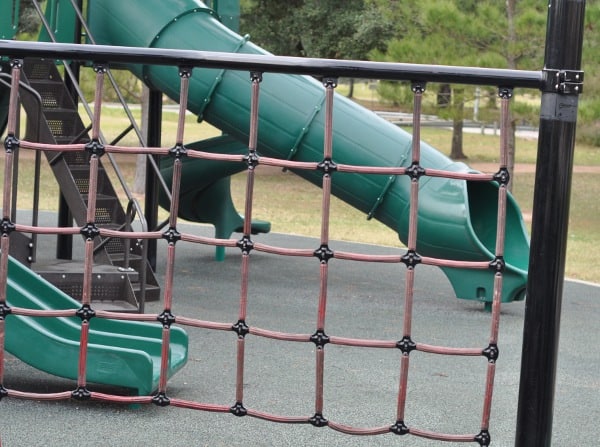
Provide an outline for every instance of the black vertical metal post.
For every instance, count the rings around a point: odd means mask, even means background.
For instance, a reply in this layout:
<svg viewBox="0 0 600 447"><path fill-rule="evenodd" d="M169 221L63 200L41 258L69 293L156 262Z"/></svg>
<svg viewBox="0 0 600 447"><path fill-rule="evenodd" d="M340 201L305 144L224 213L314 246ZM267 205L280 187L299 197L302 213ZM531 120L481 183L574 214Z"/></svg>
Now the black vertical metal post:
<svg viewBox="0 0 600 447"><path fill-rule="evenodd" d="M515 447L538 447L551 445L554 399L563 286L575 133L579 94L583 84L583 74L580 70L585 6L585 0L550 0L545 53L545 84L543 88L533 211L532 232L525 318Z"/></svg>
<svg viewBox="0 0 600 447"><path fill-rule="evenodd" d="M57 235L56 254L57 259L64 259L68 260L72 259L73 245L73 235ZM59 192L58 215L58 227L68 227L73 225L73 217L66 199L61 191ZM69 76L65 76L64 82L67 89L75 104L79 104L79 97L73 81ZM79 79L80 73L80 63L77 61L72 61L69 66L77 79Z"/></svg>
<svg viewBox="0 0 600 447"><path fill-rule="evenodd" d="M68 260L72 259L73 245L73 235L57 235L56 254L57 259L64 259ZM58 227L68 227L73 225L73 217L66 199L61 191L59 191L58 216ZM73 82L69 76L65 76L65 85L76 106L79 101L78 93L74 87ZM70 62L70 67L73 71L74 75L79 79L80 71L80 63L76 61Z"/></svg>
<svg viewBox="0 0 600 447"><path fill-rule="evenodd" d="M148 147L159 147L161 143L162 109L162 92L156 90L151 88L149 94L148 109L149 107L146 141ZM152 168L151 164L147 162L146 173L145 200L145 217L148 226L151 231L155 230L158 224L158 205L159 183L156 172ZM145 242L148 244L148 261L153 270L156 270L157 254L157 240L150 239ZM160 160L156 159L157 165Z"/></svg>
<svg viewBox="0 0 600 447"><path fill-rule="evenodd" d="M57 259L72 259L73 245L73 235L57 235L56 255ZM79 81L80 75L80 69L81 63L78 61L71 61L69 64L76 80L72 80L69 76L65 76L64 83L71 97L76 105L79 103L79 96L74 84ZM58 213L58 227L67 227L73 225L73 216L64 196L61 191L59 194ZM74 28L73 43L81 43L82 26L80 22L76 21ZM81 11L83 0L78 0L77 4Z"/></svg>

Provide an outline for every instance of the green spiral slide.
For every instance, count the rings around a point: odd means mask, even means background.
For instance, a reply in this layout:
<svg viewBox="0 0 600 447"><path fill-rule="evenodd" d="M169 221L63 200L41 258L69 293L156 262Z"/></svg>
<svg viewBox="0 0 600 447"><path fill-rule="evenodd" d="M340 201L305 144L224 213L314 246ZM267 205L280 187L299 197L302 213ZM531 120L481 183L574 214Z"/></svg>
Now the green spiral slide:
<svg viewBox="0 0 600 447"><path fill-rule="evenodd" d="M223 25L216 14L199 0L89 0L86 17L97 44L261 54L269 54ZM420 183L419 218L417 250L420 255L468 261L491 261L494 257L498 186L492 182L475 182L422 176ZM324 88L312 77L265 73L261 88L258 150L261 155L304 161L321 161L324 129ZM250 80L247 72L196 68L190 81L189 110L223 131L224 136L187 145L196 148L233 153L245 153L248 139L250 100ZM411 162L411 135L344 97L335 95L333 154L336 163L378 166L408 166ZM227 237L241 226L241 218L233 206L229 192L229 176L243 169L243 165L188 159L183 171L180 214L187 219L215 224L217 237ZM400 239L406 241L409 209L409 178L405 176L389 176L339 173L333 175L333 194L396 231ZM524 299L528 263L529 241L519 208L513 198L508 196L504 283L501 300L507 302ZM494 271L443 268L458 297L489 303L492 299ZM142 80L175 100L179 99L179 76L177 67L132 65L127 68ZM73 35L75 16L70 1L52 0L47 3L46 14L60 41L69 42ZM455 162L423 142L421 162L424 167L470 173L466 164ZM299 175L318 185L322 182L320 172L298 171ZM268 223L256 222L252 231L269 231ZM162 171L168 182L171 171L166 164Z"/></svg>
<svg viewBox="0 0 600 447"><path fill-rule="evenodd" d="M213 12L198 0L163 1L159 0L105 0L90 2L87 18L97 44L261 54L269 54L224 26ZM472 261L493 260L495 244L498 185L428 177L421 178L417 251L422 255ZM324 129L324 90L321 84L310 77L266 73L261 86L258 151L262 155L304 161L321 161ZM189 110L223 131L226 136L200 143L204 149L227 150L233 153L245 151L248 139L250 96L250 80L247 72L211 69L195 69L190 82ZM411 162L411 138L409 134L342 96L335 95L333 155L335 162L376 166L408 166ZM403 241L407 237L409 198L409 179L405 176L388 177L384 176L334 173L332 193L346 202L379 220L397 232ZM189 160L183 170L182 215L188 218L215 224L218 236L227 236L240 222L231 223L232 208L225 179L235 170L226 164ZM520 210L511 196L509 200L505 253L506 268L502 296L504 302L524 299L528 259L529 243ZM492 298L494 272L443 268L458 297L489 302ZM175 100L179 98L179 78L177 67L155 66L129 66L130 70L138 77ZM422 144L422 166L462 172L470 171L466 165L454 162L428 145ZM321 173L312 171L297 173L317 185L321 183ZM168 177L170 172L167 166L163 173Z"/></svg>

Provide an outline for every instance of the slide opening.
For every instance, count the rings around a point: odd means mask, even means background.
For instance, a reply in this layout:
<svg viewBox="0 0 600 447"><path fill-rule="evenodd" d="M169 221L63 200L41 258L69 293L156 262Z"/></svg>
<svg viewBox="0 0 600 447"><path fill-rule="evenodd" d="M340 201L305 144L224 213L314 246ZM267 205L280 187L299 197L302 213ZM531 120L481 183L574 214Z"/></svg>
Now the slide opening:
<svg viewBox="0 0 600 447"><path fill-rule="evenodd" d="M467 182L468 202L471 225L478 239L491 254L495 253L498 205L498 184L490 182ZM520 270L526 271L528 267L529 244L520 211L513 197L509 195L507 203L505 246L504 252L506 262Z"/></svg>

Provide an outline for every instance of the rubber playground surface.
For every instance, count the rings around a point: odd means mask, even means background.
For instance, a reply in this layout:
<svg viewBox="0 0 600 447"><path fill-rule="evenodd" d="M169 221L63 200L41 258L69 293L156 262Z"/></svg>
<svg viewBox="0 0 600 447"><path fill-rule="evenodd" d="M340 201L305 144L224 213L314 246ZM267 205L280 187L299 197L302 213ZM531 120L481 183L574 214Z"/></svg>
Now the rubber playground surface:
<svg viewBox="0 0 600 447"><path fill-rule="evenodd" d="M2 446L249 446L306 446L315 445L340 446L429 446L445 444L408 435L353 436L310 425L279 424L248 417L150 405L135 409L111 403L71 401L30 401L7 398L0 402ZM565 281L560 350L555 402L553 445L594 446L600 437L600 350L600 286ZM406 415L407 426L449 433L478 433L481 419L486 360L479 357L443 357L416 351L411 357ZM327 345L325 359L325 418L361 427L378 426L395 423L396 394L399 372L399 351ZM330 263L327 325L327 333L355 337L388 338L401 331L404 266L334 260ZM283 258L263 253L251 254L248 324L274 330L305 332L315 325L319 267L316 258ZM253 337L246 343L245 405L273 414L306 416L314 414L314 344L283 342ZM177 244L176 279L173 313L216 321L236 321L238 311L240 258L237 250L228 251L224 262L214 262L214 247ZM453 298L449 282L438 269L421 266L417 269L413 339L427 343L454 346L486 346L491 317L479 303ZM190 338L189 363L170 380L167 395L197 402L234 405L235 397L235 333L186 328ZM513 446L517 405L524 302L503 304L491 426L492 446ZM74 389L76 383L40 372L9 355L5 365L5 387L47 393ZM287 247L316 246L316 239L279 234L258 235L261 241ZM349 243L333 242L332 249L383 254L394 253L397 249ZM89 388L114 394L127 391L93 385ZM147 312L161 312L160 302L147 303ZM194 225L193 232L210 235L212 228ZM40 253L52 254L50 245L41 240ZM159 244L159 278L161 251Z"/></svg>

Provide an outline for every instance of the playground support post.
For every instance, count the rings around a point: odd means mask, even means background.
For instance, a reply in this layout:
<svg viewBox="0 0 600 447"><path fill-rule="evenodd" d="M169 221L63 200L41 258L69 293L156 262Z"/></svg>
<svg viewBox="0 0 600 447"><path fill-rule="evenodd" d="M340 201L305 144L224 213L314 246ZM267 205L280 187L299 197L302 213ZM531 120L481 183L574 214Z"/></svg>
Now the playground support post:
<svg viewBox="0 0 600 447"><path fill-rule="evenodd" d="M162 138L161 132L162 124L162 108L163 104L162 97L162 92L151 88L149 93L148 118L146 141L148 147L160 147ZM151 232L157 229L158 223L158 205L159 183L157 177L157 173L153 170L151 165L147 162L146 169L145 204L144 208L145 212L145 219ZM157 241L150 239L144 242L148 244L148 261L152 269L156 272L157 258Z"/></svg>
<svg viewBox="0 0 600 447"><path fill-rule="evenodd" d="M71 70L75 77L75 79L65 75L64 80L65 84L74 104L79 105L79 96L74 83L79 83L80 77L80 71L81 65L80 61L71 61L70 66ZM73 251L73 235L57 235L56 254L57 259L71 260ZM61 191L59 194L58 213L58 226L63 227L67 227L73 225L73 216L68 206L66 199ZM76 21L74 25L74 32L72 38L72 43L81 43L82 27L80 22ZM76 0L76 4L81 10L83 6L83 0Z"/></svg>
<svg viewBox="0 0 600 447"><path fill-rule="evenodd" d="M524 326L521 370L515 447L539 447L551 445L555 387L568 223L578 99L583 87L583 74L580 70L585 6L585 0L549 0L549 6L545 56L545 85L542 95L532 226L532 233Z"/></svg>

